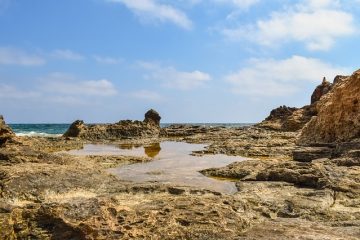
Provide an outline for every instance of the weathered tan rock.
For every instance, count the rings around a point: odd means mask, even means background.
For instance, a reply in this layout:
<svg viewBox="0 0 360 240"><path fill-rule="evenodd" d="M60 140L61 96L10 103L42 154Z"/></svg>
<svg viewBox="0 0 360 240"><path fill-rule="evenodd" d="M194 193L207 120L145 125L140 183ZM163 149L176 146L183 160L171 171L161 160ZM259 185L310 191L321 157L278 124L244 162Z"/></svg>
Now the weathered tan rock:
<svg viewBox="0 0 360 240"><path fill-rule="evenodd" d="M317 102L316 107L318 113L317 116L312 118L310 122L306 125L302 131L299 141L300 144L319 143L341 142L348 141L352 139L360 137L360 69L347 78L342 78L342 80L337 82L329 93L325 95Z"/></svg>
<svg viewBox="0 0 360 240"><path fill-rule="evenodd" d="M127 138L138 137L158 137L160 134L160 121L161 117L155 110L151 109L145 115L144 121L140 121L122 120L117 123L113 124L94 124L86 125L83 121L79 120L74 121L67 131L63 136L66 137L74 137L91 140L110 140Z"/></svg>
<svg viewBox="0 0 360 240"><path fill-rule="evenodd" d="M316 113L313 105L309 105L301 108L293 108L285 106L281 106L271 111L270 115L266 119L260 123L255 126L263 128L272 130L285 131L291 131L289 132L297 131L303 128L303 127Z"/></svg>
<svg viewBox="0 0 360 240"><path fill-rule="evenodd" d="M342 76L337 76L335 79L333 84L327 81L324 76L322 83L316 87L311 97L311 104L305 106L301 108L296 108L284 106L281 106L271 111L270 115L263 121L256 126L272 130L287 131L297 131L301 129L310 121L312 117L317 115L316 103L325 95L332 89L333 85L342 81L346 77Z"/></svg>
<svg viewBox="0 0 360 240"><path fill-rule="evenodd" d="M0 147L4 145L5 145L6 142L13 137L14 137L14 134L10 127L7 125L6 124L2 115L0 115Z"/></svg>

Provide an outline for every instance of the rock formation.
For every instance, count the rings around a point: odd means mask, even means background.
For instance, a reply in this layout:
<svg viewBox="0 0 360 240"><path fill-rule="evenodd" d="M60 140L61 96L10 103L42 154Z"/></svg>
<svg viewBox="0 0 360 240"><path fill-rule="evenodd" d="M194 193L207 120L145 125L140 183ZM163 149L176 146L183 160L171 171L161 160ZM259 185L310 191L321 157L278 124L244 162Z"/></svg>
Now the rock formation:
<svg viewBox="0 0 360 240"><path fill-rule="evenodd" d="M299 142L300 144L319 143L344 142L349 141L356 138L360 138L360 70L356 71L352 76L346 78L344 77L338 77L331 91L325 95L317 102L316 107L318 113L317 116L312 118L310 122L306 125L302 131Z"/></svg>
<svg viewBox="0 0 360 240"><path fill-rule="evenodd" d="M160 128L160 122L161 118L158 112L153 109L151 109L145 113L145 117L144 122L147 123L152 124L156 126L159 126Z"/></svg>
<svg viewBox="0 0 360 240"><path fill-rule="evenodd" d="M2 115L0 115L0 147L4 145L5 145L6 142L14 136L14 134L10 127L7 125L6 124Z"/></svg>
<svg viewBox="0 0 360 240"><path fill-rule="evenodd" d="M324 77L322 82L323 83L316 87L316 88L313 93L311 97L311 104L313 104L318 101L319 101L321 97L330 91L332 87L332 84L325 79L327 78Z"/></svg>
<svg viewBox="0 0 360 240"><path fill-rule="evenodd" d="M84 121L80 120L77 120L71 124L69 128L65 133L64 136L67 137L78 137L85 127Z"/></svg>
<svg viewBox="0 0 360 240"><path fill-rule="evenodd" d="M282 106L271 111L270 115L262 122L256 126L264 128L272 130L289 131L296 131L302 129L305 124L316 114L314 110L314 105L308 105L301 108L297 108Z"/></svg>
<svg viewBox="0 0 360 240"><path fill-rule="evenodd" d="M160 132L160 122L161 116L154 110L152 109L146 112L144 121L140 121L122 120L117 123L113 124L93 124L87 125L81 120L77 120L73 122L67 131L63 136L66 137L76 137L84 139L93 140L109 140L126 138L139 137L155 137L159 136Z"/></svg>
<svg viewBox="0 0 360 240"><path fill-rule="evenodd" d="M297 131L303 128L305 124L309 122L311 118L317 114L316 103L325 95L329 92L336 83L343 81L344 76L337 76L334 80L333 84L327 81L324 76L322 83L316 87L311 97L311 104L305 106L301 108L288 107L284 105L277 108L271 111L270 115L263 121L256 126L272 130L289 131Z"/></svg>

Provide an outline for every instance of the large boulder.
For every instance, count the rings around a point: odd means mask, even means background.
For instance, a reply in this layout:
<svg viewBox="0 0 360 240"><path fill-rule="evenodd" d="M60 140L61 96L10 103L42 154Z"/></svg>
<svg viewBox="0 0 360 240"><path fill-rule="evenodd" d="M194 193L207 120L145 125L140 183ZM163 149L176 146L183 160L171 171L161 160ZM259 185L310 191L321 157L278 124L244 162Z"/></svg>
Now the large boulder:
<svg viewBox="0 0 360 240"><path fill-rule="evenodd" d="M151 109L145 113L145 117L144 122L147 123L153 124L153 125L161 127L160 126L160 122L161 118L158 112L153 109Z"/></svg>
<svg viewBox="0 0 360 240"><path fill-rule="evenodd" d="M85 126L84 121L80 120L77 120L71 124L69 128L64 134L63 136L66 137L79 137L80 133L84 130Z"/></svg>
<svg viewBox="0 0 360 240"><path fill-rule="evenodd" d="M356 138L360 138L360 69L348 77L342 77L338 79L330 91L319 100L316 105L317 112L317 116L312 118L310 122L304 127L300 136L299 144L319 143L344 142L349 141Z"/></svg>
<svg viewBox="0 0 360 240"><path fill-rule="evenodd" d="M7 125L6 124L2 115L0 115L0 147L4 146L6 142L14 136L14 134L10 127Z"/></svg>

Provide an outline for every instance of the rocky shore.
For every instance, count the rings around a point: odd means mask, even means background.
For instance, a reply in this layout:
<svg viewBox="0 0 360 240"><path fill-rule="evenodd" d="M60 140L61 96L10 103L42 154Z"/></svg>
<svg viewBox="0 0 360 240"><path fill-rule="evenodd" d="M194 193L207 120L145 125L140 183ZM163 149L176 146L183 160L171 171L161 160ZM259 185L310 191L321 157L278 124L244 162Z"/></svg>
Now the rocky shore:
<svg viewBox="0 0 360 240"><path fill-rule="evenodd" d="M315 89L310 105L298 109L284 106L274 110L266 120L254 126L235 128L174 125L160 129L160 114L153 110L146 113L144 121L121 121L115 124L89 125L80 120L73 123L62 138L17 137L0 117L0 239L301 239L360 239L360 70L348 77L338 76L332 84L325 80ZM251 157L251 160L233 163L225 167L214 169L205 169L200 172L206 176L235 181L238 192L230 195L205 189L152 182L138 183L123 181L110 174L107 169L124 165L152 161L151 157L119 156L72 156L62 151L72 149L80 149L86 143L136 144L144 145L168 140L209 144L205 150L194 152L193 155L216 154Z"/></svg>

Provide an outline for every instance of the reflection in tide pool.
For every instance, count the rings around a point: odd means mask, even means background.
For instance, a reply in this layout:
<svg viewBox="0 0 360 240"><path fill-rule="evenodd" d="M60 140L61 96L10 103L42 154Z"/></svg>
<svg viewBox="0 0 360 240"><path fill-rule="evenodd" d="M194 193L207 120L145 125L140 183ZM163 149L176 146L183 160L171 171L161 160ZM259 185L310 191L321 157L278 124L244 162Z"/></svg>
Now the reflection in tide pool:
<svg viewBox="0 0 360 240"><path fill-rule="evenodd" d="M229 181L224 181L207 177L198 172L203 169L215 167L222 167L236 161L241 161L245 158L225 155L213 155L195 156L189 155L194 151L201 151L207 146L203 144L190 144L182 142L174 142L166 141L164 142L151 144L146 146L125 144L119 145L99 145L89 144L85 145L83 149L69 151L70 154L81 155L116 155L139 156L147 156L153 158L154 161L129 165L111 169L109 171L121 179L124 180L139 182L147 182L145 181L167 183L179 186L193 186L226 193L233 193L237 191L234 183Z"/></svg>

